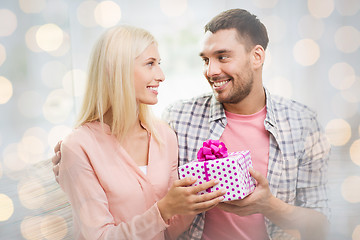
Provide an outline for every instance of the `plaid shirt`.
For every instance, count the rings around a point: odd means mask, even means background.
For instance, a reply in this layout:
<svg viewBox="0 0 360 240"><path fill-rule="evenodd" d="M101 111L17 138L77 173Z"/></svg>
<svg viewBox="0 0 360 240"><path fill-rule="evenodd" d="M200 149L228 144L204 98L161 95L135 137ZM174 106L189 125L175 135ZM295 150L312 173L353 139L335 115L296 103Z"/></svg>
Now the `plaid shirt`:
<svg viewBox="0 0 360 240"><path fill-rule="evenodd" d="M330 147L316 118L316 114L307 107L297 102L271 95L265 88L267 113L264 123L265 128L270 134L270 140L269 157L267 177L272 194L283 201L289 204L318 210L329 218L329 211L326 187L327 183L327 169ZM227 121L223 106L215 98L212 94L208 93L192 99L177 102L171 105L164 111L163 118L167 121L177 134L179 147L179 166L196 159L197 151L207 139L219 139L225 128ZM201 239L204 226L205 214L199 214L195 218L189 230L182 235L180 239ZM271 239L290 239L292 238L265 217L267 231Z"/></svg>

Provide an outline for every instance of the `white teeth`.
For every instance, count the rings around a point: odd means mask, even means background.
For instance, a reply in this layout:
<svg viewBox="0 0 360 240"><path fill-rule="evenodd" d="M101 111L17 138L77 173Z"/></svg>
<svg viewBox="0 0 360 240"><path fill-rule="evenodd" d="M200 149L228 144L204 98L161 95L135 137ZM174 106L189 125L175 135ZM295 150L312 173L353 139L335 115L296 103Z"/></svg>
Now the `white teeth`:
<svg viewBox="0 0 360 240"><path fill-rule="evenodd" d="M147 87L152 90L158 91L158 87Z"/></svg>
<svg viewBox="0 0 360 240"><path fill-rule="evenodd" d="M215 87L220 87L227 83L229 80L227 80L223 81L215 82L213 83Z"/></svg>

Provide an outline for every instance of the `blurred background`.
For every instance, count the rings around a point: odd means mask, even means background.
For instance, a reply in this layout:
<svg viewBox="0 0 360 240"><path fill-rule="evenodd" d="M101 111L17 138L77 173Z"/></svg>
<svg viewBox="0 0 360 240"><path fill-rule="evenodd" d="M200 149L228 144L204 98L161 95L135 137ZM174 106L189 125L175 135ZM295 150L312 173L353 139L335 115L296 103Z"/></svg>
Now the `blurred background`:
<svg viewBox="0 0 360 240"><path fill-rule="evenodd" d="M360 32L360 0L299 0L295 1L277 0L114 0L110 1L88 0L0 0L0 7L0 239L25 239L29 240L46 239L71 239L71 213L65 197L53 177L50 160L54 145L70 132L83 95L88 59L93 44L104 30L118 24L129 24L148 29L158 39L163 69L167 79L159 87L159 103L152 109L160 117L165 106L178 99L188 98L211 90L202 74L202 61L199 56L199 43L203 34L203 27L210 19L221 11L233 8L244 8L258 16L268 29L270 40L264 67L264 84L274 93L297 100L306 104L318 113L318 117L332 146L332 153L329 165L329 194L332 213L329 239L360 240Z"/></svg>

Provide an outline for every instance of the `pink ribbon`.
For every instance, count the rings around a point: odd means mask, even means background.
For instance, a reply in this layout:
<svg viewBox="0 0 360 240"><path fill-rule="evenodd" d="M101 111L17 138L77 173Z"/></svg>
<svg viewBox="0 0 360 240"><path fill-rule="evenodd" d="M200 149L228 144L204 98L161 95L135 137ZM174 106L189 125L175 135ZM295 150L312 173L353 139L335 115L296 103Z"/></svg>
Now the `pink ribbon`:
<svg viewBox="0 0 360 240"><path fill-rule="evenodd" d="M227 148L226 147L224 143L219 141L220 140L212 140L210 139L204 142L203 143L203 147L200 148L197 154L198 161L202 161L213 160L217 158L224 158L228 156Z"/></svg>
<svg viewBox="0 0 360 240"><path fill-rule="evenodd" d="M206 161L211 160L213 160L219 158L224 158L228 156L227 149L224 143L219 141L220 140L213 140L209 139L203 143L203 147L200 148L197 154L198 161L200 162L204 162L204 170L206 183L210 180L207 166L208 162ZM211 191L209 187L206 191L209 193Z"/></svg>

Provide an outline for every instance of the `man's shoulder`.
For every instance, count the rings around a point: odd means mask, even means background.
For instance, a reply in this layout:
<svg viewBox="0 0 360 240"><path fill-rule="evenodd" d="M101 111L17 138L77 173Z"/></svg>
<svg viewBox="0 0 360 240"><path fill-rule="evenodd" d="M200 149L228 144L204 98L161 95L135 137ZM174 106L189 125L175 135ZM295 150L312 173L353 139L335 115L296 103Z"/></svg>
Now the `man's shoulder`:
<svg viewBox="0 0 360 240"><path fill-rule="evenodd" d="M210 107L211 100L213 95L211 94L213 93L205 93L195 97L187 99L184 99L178 100L167 106L167 107L164 112L176 112L174 113L180 112L184 113L185 112L196 111L199 109L207 108Z"/></svg>
<svg viewBox="0 0 360 240"><path fill-rule="evenodd" d="M300 118L313 118L317 116L316 112L307 105L296 100L287 98L281 96L275 95L271 95L271 98L273 111L277 113L277 115L292 116L297 116Z"/></svg>

